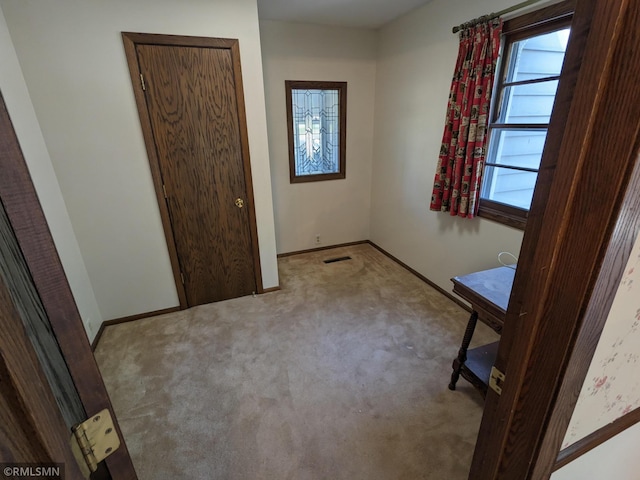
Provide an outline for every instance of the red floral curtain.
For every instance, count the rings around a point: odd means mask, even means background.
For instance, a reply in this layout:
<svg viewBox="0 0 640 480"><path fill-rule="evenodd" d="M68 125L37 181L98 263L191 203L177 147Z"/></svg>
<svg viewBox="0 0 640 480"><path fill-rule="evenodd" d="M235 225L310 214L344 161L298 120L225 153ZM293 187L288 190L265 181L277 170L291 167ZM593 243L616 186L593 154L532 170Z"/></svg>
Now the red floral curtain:
<svg viewBox="0 0 640 480"><path fill-rule="evenodd" d="M437 210L464 217L473 218L477 212L480 187L486 152L487 142L486 131L497 60L499 52L502 23L501 19L492 19L464 29L460 33L460 44L456 67L453 77L443 138L435 177L430 209Z"/></svg>

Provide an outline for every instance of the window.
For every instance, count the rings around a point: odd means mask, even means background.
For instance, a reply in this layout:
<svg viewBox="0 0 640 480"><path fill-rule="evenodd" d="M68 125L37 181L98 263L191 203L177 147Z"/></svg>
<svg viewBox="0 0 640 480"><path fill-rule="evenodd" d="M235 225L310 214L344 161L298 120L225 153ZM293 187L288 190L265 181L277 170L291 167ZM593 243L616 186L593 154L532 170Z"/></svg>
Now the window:
<svg viewBox="0 0 640 480"><path fill-rule="evenodd" d="M548 127L570 31L570 17L554 22L509 32L507 21L505 25L504 44L499 67L500 72L494 92L491 119L489 126L489 140L478 214L520 228L524 227L534 191Z"/></svg>
<svg viewBox="0 0 640 480"><path fill-rule="evenodd" d="M289 142L290 180L293 183L339 179L345 179L346 156L346 100L347 86L346 82L296 81L285 81L288 132Z"/></svg>

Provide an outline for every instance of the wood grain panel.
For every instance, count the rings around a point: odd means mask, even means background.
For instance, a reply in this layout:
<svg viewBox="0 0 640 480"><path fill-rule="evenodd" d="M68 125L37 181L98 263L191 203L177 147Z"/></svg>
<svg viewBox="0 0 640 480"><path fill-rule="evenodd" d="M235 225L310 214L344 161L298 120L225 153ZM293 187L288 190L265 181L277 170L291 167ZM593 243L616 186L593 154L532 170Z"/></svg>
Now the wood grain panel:
<svg viewBox="0 0 640 480"><path fill-rule="evenodd" d="M245 177L243 153L233 60L230 49L150 45L137 45L136 49L141 73L145 76L147 105L163 182L168 196L168 206L178 258L184 278L187 301L190 306L246 295L257 291L249 202ZM234 202L240 198L245 205L239 209Z"/></svg>
<svg viewBox="0 0 640 480"><path fill-rule="evenodd" d="M50 324L34 285L3 206L0 201L0 255L2 259L0 263L0 277L8 288L12 301L19 313L28 335L69 430L74 425L85 420L86 415L74 385L67 366L52 331Z"/></svg>
<svg viewBox="0 0 640 480"><path fill-rule="evenodd" d="M39 363L10 294L2 278L0 278L0 462L66 463L66 478L73 479L82 478L69 448L70 435Z"/></svg>

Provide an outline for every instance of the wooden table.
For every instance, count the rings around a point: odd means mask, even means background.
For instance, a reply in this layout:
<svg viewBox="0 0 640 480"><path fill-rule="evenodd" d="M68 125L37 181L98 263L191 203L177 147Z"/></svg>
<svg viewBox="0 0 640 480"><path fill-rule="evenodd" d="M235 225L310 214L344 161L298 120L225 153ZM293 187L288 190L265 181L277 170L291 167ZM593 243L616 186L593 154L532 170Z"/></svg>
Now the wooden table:
<svg viewBox="0 0 640 480"><path fill-rule="evenodd" d="M453 391L460 375L486 394L491 370L497 356L498 342L468 350L478 320L486 324L497 333L501 334L515 272L514 268L503 266L450 279L454 283L453 291L471 304L472 310L458 354L452 365L453 370L449 387Z"/></svg>

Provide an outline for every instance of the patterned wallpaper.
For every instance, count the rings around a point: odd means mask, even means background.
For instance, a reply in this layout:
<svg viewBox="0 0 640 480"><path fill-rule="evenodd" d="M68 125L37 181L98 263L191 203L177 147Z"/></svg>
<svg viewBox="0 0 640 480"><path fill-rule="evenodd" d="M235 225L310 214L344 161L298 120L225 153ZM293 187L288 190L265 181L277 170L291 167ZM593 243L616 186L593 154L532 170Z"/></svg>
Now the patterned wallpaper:
<svg viewBox="0 0 640 480"><path fill-rule="evenodd" d="M637 238L614 301L583 386L566 435L562 447L566 447L640 406L640 238Z"/></svg>

